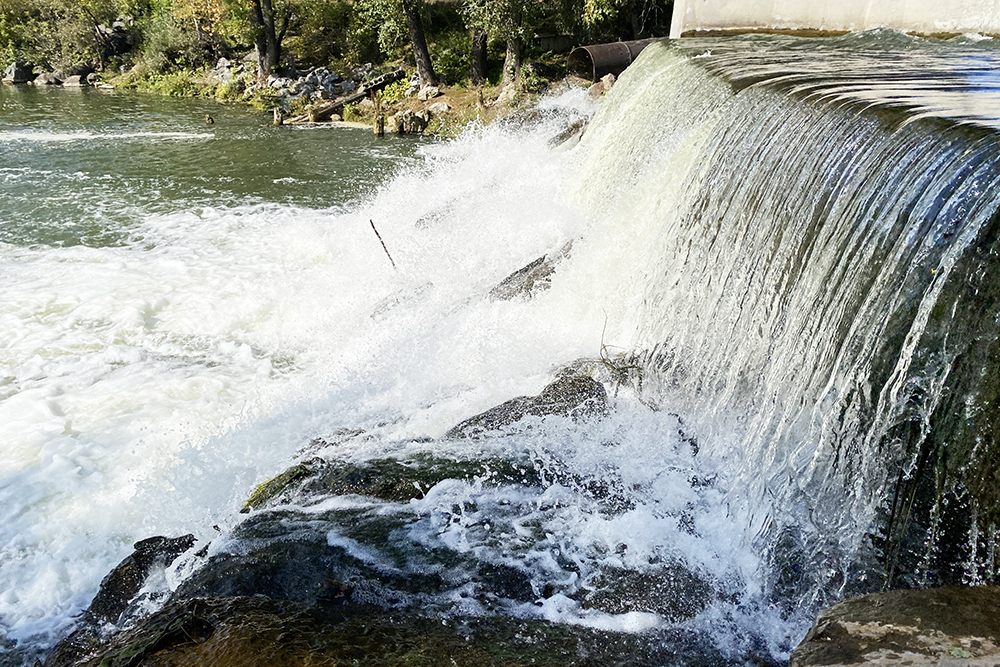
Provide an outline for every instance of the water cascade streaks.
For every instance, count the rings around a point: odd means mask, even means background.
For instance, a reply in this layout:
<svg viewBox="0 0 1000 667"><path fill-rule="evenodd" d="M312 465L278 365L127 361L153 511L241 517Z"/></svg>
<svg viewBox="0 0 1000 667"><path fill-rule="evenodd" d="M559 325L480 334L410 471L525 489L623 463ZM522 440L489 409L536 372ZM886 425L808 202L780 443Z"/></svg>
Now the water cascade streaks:
<svg viewBox="0 0 1000 667"><path fill-rule="evenodd" d="M655 230L646 241L653 249L642 267L644 288L633 345L648 363L645 396L652 404L690 416L744 468L741 484L731 492L731 509L743 517L773 556L781 593L822 597L847 585L878 586L892 562L860 568L854 559L869 557L867 535L898 528L903 499L929 467L951 476L938 484L939 495L959 481L973 495L965 501L996 508L996 492L981 481L981 469L992 456L988 438L995 427L987 412L994 395L996 324L1000 308L988 258L995 257L1000 193L1000 138L989 128L883 105L836 96L797 96L761 77L753 86L719 92L729 70L736 78L757 50L713 60L712 52L657 44L621 79L616 101L598 112L581 149L591 155L591 181L610 191L636 183L645 191L642 204L618 203L619 213ZM630 146L628 166L601 167L602 148L616 143ZM693 96L675 81L704 81L707 62L718 77ZM664 126L676 128L668 151L654 136ZM922 573L927 581L955 579L954 572ZM791 569L813 573L793 582L782 572Z"/></svg>

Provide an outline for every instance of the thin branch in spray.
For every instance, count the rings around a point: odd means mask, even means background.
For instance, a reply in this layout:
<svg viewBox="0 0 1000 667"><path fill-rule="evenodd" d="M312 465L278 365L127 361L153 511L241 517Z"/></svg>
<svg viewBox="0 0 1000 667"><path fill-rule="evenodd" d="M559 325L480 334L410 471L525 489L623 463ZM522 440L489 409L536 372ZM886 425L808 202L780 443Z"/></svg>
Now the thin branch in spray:
<svg viewBox="0 0 1000 667"><path fill-rule="evenodd" d="M396 266L382 238L374 224L373 220L369 220L372 228L379 240L382 246L394 269L396 269Z"/></svg>

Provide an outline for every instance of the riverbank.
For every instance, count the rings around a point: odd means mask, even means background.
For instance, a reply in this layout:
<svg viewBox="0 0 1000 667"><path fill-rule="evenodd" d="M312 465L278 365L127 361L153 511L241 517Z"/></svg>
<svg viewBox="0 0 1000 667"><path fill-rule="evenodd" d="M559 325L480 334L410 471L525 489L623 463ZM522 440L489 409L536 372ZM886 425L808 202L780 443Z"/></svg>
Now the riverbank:
<svg viewBox="0 0 1000 667"><path fill-rule="evenodd" d="M273 112L276 125L285 122L338 122L371 127L382 124L388 133L454 136L472 122L487 124L517 111L532 107L545 94L561 87L587 85L584 80L568 81L565 77L565 57L549 57L547 61L528 64L517 81L506 86L484 84L480 86L448 85L421 86L415 70L396 63L376 69L370 64L339 70L324 66L302 71L293 67L274 73L263 83L257 82L255 65L247 56L240 60L219 59L214 68L153 73L137 66L118 74L108 71L98 73L86 64L74 69L72 76L60 71L36 73L29 68L10 67L5 82L47 86L92 86L103 89L128 90L177 97L203 98L225 103L244 104L259 110ZM328 111L339 100L350 100L380 77L396 71L403 73L396 81L372 90L368 96L336 107L336 114ZM313 116L326 109L320 118Z"/></svg>

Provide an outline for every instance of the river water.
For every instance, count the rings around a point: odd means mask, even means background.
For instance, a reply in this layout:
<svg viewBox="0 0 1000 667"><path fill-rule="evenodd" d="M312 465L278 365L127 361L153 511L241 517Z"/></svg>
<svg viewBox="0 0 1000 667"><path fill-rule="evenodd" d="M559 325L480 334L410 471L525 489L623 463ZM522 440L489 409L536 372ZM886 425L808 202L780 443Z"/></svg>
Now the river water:
<svg viewBox="0 0 1000 667"><path fill-rule="evenodd" d="M657 637L673 628L707 638L724 659L786 659L819 607L852 592L878 588L885 573L869 546L888 510L891 479L919 481L921 451L952 433L980 431L1000 307L990 280L1000 173L995 108L1000 55L988 39L929 42L883 31L826 41L771 37L727 38L651 46L598 107L578 88L547 98L529 121L472 128L454 141L384 139L350 128L271 128L266 116L215 104L92 91L0 88L0 281L0 643L11 651L47 646L67 632L110 568L144 537L194 532L202 545L228 533L252 487L282 471L311 440L352 428L366 433L326 455L345 462L431 450L460 457L520 457L615 490L618 505L558 481L534 490L447 483L399 511L414 513L411 540L507 564L530 575L537 601L507 609L510 614ZM598 422L551 417L487 440L440 440L455 423L515 396L537 394L561 368L579 360L607 385L613 410ZM667 562L708 581L714 596L694 618L675 623L649 611L600 612L579 603L607 568L659 573ZM976 550L985 532L958 538L972 549L945 567L936 561L933 507L912 548L912 585L947 580L987 581L993 564ZM530 299L490 300L489 291L513 271L573 244L545 290ZM554 141L568 126L594 116L580 143ZM961 480L985 504L991 496L968 476ZM627 382L612 371L640 367Z"/></svg>

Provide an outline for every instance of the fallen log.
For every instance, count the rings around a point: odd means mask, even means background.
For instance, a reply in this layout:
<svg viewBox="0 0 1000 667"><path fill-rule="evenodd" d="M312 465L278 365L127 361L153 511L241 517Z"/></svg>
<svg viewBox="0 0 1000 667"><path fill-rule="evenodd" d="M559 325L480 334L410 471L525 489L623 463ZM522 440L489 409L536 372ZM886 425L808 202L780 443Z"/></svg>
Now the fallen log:
<svg viewBox="0 0 1000 667"><path fill-rule="evenodd" d="M289 124L313 122L326 122L336 113L341 113L345 105L357 102L383 89L388 85L404 77L406 73L402 68L394 71L381 75L364 84L356 91L348 95L334 99L312 108L306 113L283 120L285 124Z"/></svg>

